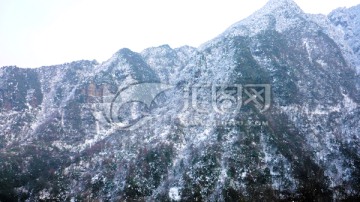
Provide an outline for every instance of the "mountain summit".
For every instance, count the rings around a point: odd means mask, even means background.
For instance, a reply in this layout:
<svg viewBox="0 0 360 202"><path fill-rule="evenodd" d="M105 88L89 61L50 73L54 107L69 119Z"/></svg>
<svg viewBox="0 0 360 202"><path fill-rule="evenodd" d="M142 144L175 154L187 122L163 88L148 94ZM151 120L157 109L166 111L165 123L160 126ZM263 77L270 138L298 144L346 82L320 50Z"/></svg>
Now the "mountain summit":
<svg viewBox="0 0 360 202"><path fill-rule="evenodd" d="M2 67L0 71L0 201L249 201L326 201L349 200L358 201L360 197L360 81L356 69L356 61L360 61L356 36L360 35L357 29L359 10L338 10L328 16L306 14L291 0L271 0L261 9L249 17L233 25L222 34L198 48L186 46L173 49L167 45L149 48L140 53L123 48L102 64L92 61L78 61L57 66L26 69L15 67Z"/></svg>
<svg viewBox="0 0 360 202"><path fill-rule="evenodd" d="M282 0L278 1L274 0L269 0L266 5L247 18L231 26L224 34L237 35L254 35L263 30L274 27L278 31L283 31L286 29L290 29L294 26L298 26L304 18L306 18L305 14L294 1L290 0Z"/></svg>
<svg viewBox="0 0 360 202"><path fill-rule="evenodd" d="M270 14L275 15L286 12L290 13L293 15L299 14L303 14L303 12L299 6L292 0L269 0L263 8L253 14L254 15L262 15L260 14L266 15Z"/></svg>

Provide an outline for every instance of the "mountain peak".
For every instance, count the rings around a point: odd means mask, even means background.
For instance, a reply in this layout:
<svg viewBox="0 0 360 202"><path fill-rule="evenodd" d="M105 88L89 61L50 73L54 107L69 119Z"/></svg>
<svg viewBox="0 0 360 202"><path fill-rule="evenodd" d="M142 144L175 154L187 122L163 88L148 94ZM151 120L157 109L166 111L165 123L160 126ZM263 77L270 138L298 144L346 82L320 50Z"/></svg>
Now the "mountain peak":
<svg viewBox="0 0 360 202"><path fill-rule="evenodd" d="M274 15L275 17L277 16L281 16L285 14L287 15L287 18L297 16L295 15L303 14L303 12L299 6L292 0L269 0L265 5L264 7L263 7L252 15L252 16L257 15L255 16Z"/></svg>
<svg viewBox="0 0 360 202"><path fill-rule="evenodd" d="M255 35L261 31L268 29L274 29L279 32L290 29L294 28L294 26L297 26L302 19L306 18L306 14L302 10L293 0L269 0L263 7L245 19L238 22L233 25L220 36L250 36Z"/></svg>
<svg viewBox="0 0 360 202"><path fill-rule="evenodd" d="M292 0L269 0L266 4L262 9L267 10L279 10L277 9L285 10L302 11L298 5Z"/></svg>
<svg viewBox="0 0 360 202"><path fill-rule="evenodd" d="M269 4L271 4L276 5L274 4L281 5L295 5L297 4L293 1L295 0L270 0L266 3Z"/></svg>

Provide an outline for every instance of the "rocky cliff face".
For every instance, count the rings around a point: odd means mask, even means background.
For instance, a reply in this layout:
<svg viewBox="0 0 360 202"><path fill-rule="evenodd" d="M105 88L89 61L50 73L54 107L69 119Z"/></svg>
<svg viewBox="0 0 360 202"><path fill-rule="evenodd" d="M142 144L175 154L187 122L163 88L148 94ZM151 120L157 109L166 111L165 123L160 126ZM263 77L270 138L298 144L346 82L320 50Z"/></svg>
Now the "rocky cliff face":
<svg viewBox="0 0 360 202"><path fill-rule="evenodd" d="M32 69L23 69L15 67L2 67L0 73L0 201L50 200L69 201L95 200L114 201L198 201L307 200L360 199L360 107L360 80L355 68L359 58L354 41L360 32L352 27L356 27L356 17L346 17L347 26L343 25L343 18L334 16L360 15L355 8L348 14L345 10L335 11L330 17L306 14L291 0L271 1L266 6L246 19L235 24L219 36L196 49L188 46L173 49L166 45L147 49L139 54L123 48L106 61L100 65L94 61L80 61L62 65ZM350 30L354 37L348 38L346 29Z"/></svg>

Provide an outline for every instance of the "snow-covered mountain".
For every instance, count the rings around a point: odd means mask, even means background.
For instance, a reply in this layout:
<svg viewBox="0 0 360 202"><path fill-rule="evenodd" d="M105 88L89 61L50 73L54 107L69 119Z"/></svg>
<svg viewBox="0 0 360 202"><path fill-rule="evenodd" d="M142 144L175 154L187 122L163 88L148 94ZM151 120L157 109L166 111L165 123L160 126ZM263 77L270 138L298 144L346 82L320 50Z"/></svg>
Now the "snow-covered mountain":
<svg viewBox="0 0 360 202"><path fill-rule="evenodd" d="M345 9L347 8L340 8L335 10L329 14L329 18L334 25L342 31L344 40L346 40L346 41L352 49L357 58L355 64L356 64L358 73L360 72L360 5Z"/></svg>
<svg viewBox="0 0 360 202"><path fill-rule="evenodd" d="M306 14L291 0L270 0L265 6L246 19L236 23L214 39L197 48L186 46L173 49L167 45L147 49L138 54L128 49L121 49L107 61L100 64L95 61L79 61L56 66L25 69L14 67L0 67L0 201L243 201L308 201L355 200L360 198L360 79L357 70L360 59L357 44L360 33L358 26L360 12L358 7L337 10L328 16Z"/></svg>

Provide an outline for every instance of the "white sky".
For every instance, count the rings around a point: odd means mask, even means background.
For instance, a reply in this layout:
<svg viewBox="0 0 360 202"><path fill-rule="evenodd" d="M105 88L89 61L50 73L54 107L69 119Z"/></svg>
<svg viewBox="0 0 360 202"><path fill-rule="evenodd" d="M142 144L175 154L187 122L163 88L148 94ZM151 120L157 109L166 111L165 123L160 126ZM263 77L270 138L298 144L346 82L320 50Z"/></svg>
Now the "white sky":
<svg viewBox="0 0 360 202"><path fill-rule="evenodd" d="M124 47L139 52L148 47L157 46L167 44L174 48L184 45L190 45L196 47L221 33L232 24L246 17L264 5L268 0L150 0L52 0L0 0L0 66L15 65L22 67L35 67L58 64L83 59L103 61L109 58L118 50ZM305 12L327 14L332 10L338 7L349 7L360 4L360 0L294 0Z"/></svg>

